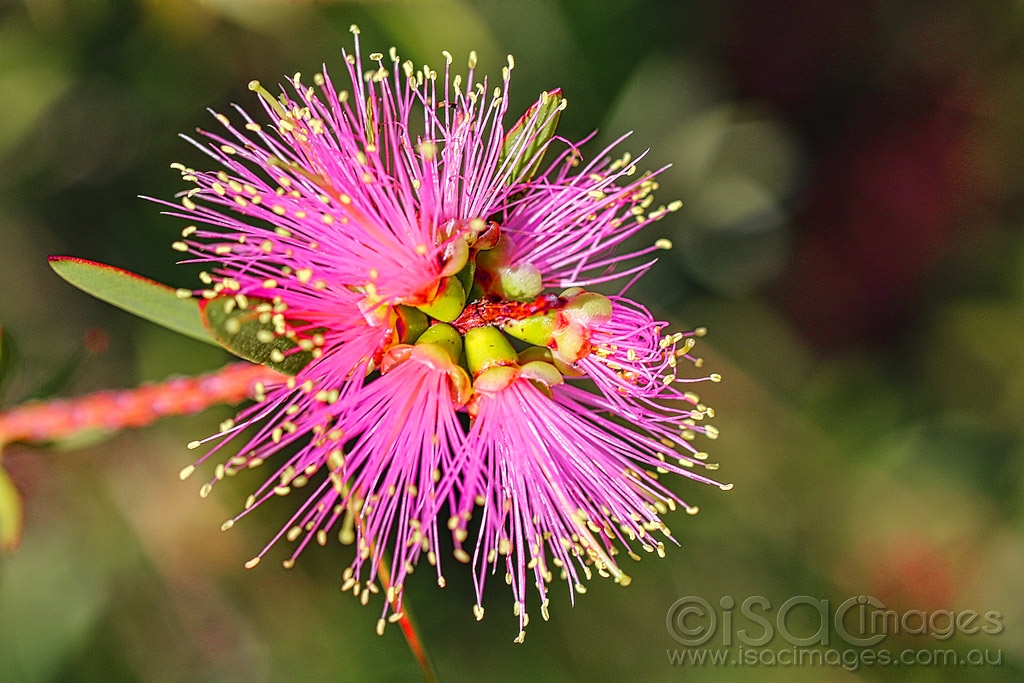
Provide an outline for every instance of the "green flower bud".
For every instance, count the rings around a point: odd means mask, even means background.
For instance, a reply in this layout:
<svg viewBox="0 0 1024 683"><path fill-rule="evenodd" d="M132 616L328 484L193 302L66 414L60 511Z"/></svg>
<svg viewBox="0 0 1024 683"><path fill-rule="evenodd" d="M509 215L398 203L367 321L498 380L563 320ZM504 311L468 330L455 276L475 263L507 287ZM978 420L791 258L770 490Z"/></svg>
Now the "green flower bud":
<svg viewBox="0 0 1024 683"><path fill-rule="evenodd" d="M563 383L564 380L562 374L552 365L546 362L540 361L531 361L521 367L521 375L525 378L542 384L548 387L554 386Z"/></svg>
<svg viewBox="0 0 1024 683"><path fill-rule="evenodd" d="M416 345L429 344L442 349L447 353L453 363L457 363L462 351L462 338L456 329L445 323L438 323L428 328L416 341Z"/></svg>
<svg viewBox="0 0 1024 683"><path fill-rule="evenodd" d="M565 317L590 329L596 326L606 323L611 319L613 312L611 301L605 296L595 292L589 292L572 288L561 295L568 299L570 303L561 311Z"/></svg>
<svg viewBox="0 0 1024 683"><path fill-rule="evenodd" d="M518 367L510 366L495 366L482 371L475 379L473 383L473 389L475 394L484 393L492 393L500 391L506 388L519 377L520 372ZM472 416L473 411L469 412Z"/></svg>
<svg viewBox="0 0 1024 683"><path fill-rule="evenodd" d="M543 314L510 322L502 326L503 331L516 338L531 344L539 346L547 346L552 337L555 327L557 316L556 310Z"/></svg>
<svg viewBox="0 0 1024 683"><path fill-rule="evenodd" d="M453 275L463 270L469 261L470 251L470 246L466 237L461 237L452 241L446 245L442 257L444 264L441 274L443 276Z"/></svg>
<svg viewBox="0 0 1024 683"><path fill-rule="evenodd" d="M548 345L551 349L554 357L569 365L573 364L591 353L590 337L589 330L583 326L575 323L571 323L555 331L551 341Z"/></svg>
<svg viewBox="0 0 1024 683"><path fill-rule="evenodd" d="M539 269L531 263L522 263L499 269L498 274L498 282L502 292L506 298L514 300L526 300L534 298L543 291L542 275Z"/></svg>
<svg viewBox="0 0 1024 683"><path fill-rule="evenodd" d="M471 329L465 334L465 348L467 363L472 374L476 376L489 368L512 365L516 363L517 353L508 340L499 329L492 326L485 326Z"/></svg>
<svg viewBox="0 0 1024 683"><path fill-rule="evenodd" d="M510 300L526 300L534 298L543 291L542 274L536 266L530 263L511 263L510 256L513 245L507 235L502 235L492 250L478 252L476 260L480 280L486 292Z"/></svg>
<svg viewBox="0 0 1024 683"><path fill-rule="evenodd" d="M415 308L407 306L400 305L395 307L397 315L397 330L401 343L411 344L417 340L423 332L427 330L429 323L426 315Z"/></svg>
<svg viewBox="0 0 1024 683"><path fill-rule="evenodd" d="M550 349L539 346L531 346L518 354L518 362L521 366L534 361L553 362L553 357Z"/></svg>
<svg viewBox="0 0 1024 683"><path fill-rule="evenodd" d="M417 306L419 310L431 317L444 322L450 322L456 319L465 307L466 299L466 293L460 281L454 275L444 279L438 293L430 303Z"/></svg>

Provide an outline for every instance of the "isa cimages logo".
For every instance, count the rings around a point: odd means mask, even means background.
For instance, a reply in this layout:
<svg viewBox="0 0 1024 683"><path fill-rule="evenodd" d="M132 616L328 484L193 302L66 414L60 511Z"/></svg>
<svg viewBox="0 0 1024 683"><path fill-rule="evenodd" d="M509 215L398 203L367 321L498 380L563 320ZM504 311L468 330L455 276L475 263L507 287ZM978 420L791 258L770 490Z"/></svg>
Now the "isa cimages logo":
<svg viewBox="0 0 1024 683"><path fill-rule="evenodd" d="M763 596L750 596L740 601L726 595L713 604L700 596L687 596L675 601L666 612L667 633L681 647L666 650L671 666L724 666L739 667L836 666L852 671L865 666L1002 666L1002 649L992 648L993 638L1004 631L1003 615L999 611L891 609L875 597L861 595L848 598L836 606L828 599L799 594L777 604ZM958 635L956 649L948 641ZM907 647L912 642L920 647Z"/></svg>

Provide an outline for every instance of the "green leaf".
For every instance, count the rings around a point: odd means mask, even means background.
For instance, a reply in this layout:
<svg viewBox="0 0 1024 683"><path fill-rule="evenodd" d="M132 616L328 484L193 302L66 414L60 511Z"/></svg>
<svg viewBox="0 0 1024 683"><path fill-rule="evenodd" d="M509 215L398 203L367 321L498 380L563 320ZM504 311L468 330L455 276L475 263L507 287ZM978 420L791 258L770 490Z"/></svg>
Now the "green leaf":
<svg viewBox="0 0 1024 683"><path fill-rule="evenodd" d="M291 339L276 334L268 312L271 307L268 302L250 299L247 308L239 308L234 297L225 296L203 301L200 306L203 319L210 333L219 344L241 358L260 364L289 375L295 375L313 359L310 351L295 351L297 343ZM261 316L266 321L261 323Z"/></svg>
<svg viewBox="0 0 1024 683"><path fill-rule="evenodd" d="M14 551L21 541L23 522L23 508L20 493L12 482L4 469L0 466L0 551Z"/></svg>
<svg viewBox="0 0 1024 683"><path fill-rule="evenodd" d="M12 367L11 363L14 349L9 333L5 334L3 327L0 325L0 389L2 389L4 381L10 368ZM0 398L2 398L2 392L0 392Z"/></svg>
<svg viewBox="0 0 1024 683"><path fill-rule="evenodd" d="M203 324L197 299L178 297L175 289L122 269L76 257L60 256L49 256L49 262L54 271L71 284L104 301L152 322L206 343L217 344Z"/></svg>
<svg viewBox="0 0 1024 683"><path fill-rule="evenodd" d="M506 134L499 159L499 168L508 159L512 159L511 173L509 177L509 185L529 181L539 168L548 144L555 132L561 112L565 107L566 102L559 88L541 94L540 98L523 115Z"/></svg>

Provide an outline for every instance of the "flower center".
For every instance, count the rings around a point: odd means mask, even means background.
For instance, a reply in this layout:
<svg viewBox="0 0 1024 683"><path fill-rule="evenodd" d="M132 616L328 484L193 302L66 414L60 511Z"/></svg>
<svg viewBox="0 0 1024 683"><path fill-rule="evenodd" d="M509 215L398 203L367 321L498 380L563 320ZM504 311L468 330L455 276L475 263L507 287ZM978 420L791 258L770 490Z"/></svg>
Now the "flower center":
<svg viewBox="0 0 1024 683"><path fill-rule="evenodd" d="M537 296L530 302L507 301L492 297L482 298L468 304L451 325L464 335L468 330L485 326L501 326L514 322L523 321L534 316L562 309L569 302L565 298L552 293L545 293Z"/></svg>

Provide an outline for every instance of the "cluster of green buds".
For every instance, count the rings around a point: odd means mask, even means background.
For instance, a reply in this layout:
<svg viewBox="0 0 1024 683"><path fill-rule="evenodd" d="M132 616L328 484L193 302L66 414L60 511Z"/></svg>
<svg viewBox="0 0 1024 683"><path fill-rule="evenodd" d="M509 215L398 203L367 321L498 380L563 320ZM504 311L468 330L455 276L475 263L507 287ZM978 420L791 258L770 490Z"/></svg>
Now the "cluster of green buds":
<svg viewBox="0 0 1024 683"><path fill-rule="evenodd" d="M452 384L459 406L468 403L474 386L496 390L522 375L549 394L549 388L562 382L564 376L576 377L584 373L575 364L591 353L591 332L612 318L612 303L606 296L574 286L558 294L543 292L542 274L533 264L512 262L512 243L497 223L475 219L466 226L449 225L449 231L461 231L462 236L452 240L445 256L445 268L436 291L427 304L398 307L398 334L402 344L387 353L379 366L383 373L408 356L411 345L435 347L430 353L442 352L459 370L452 372Z"/></svg>

